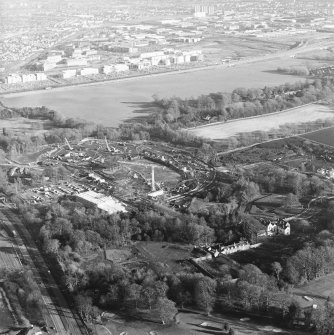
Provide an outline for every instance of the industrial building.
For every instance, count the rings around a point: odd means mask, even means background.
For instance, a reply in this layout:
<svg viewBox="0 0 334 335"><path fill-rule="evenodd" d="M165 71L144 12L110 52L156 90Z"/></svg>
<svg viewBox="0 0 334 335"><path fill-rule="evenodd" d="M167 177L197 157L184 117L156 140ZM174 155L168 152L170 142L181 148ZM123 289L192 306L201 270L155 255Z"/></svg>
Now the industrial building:
<svg viewBox="0 0 334 335"><path fill-rule="evenodd" d="M88 191L79 194L76 196L78 201L82 203L85 206L94 208L95 207L100 209L103 211L108 212L106 213L111 214L119 212L127 212L125 206L120 202L112 197L104 195L104 194L93 192L95 191Z"/></svg>

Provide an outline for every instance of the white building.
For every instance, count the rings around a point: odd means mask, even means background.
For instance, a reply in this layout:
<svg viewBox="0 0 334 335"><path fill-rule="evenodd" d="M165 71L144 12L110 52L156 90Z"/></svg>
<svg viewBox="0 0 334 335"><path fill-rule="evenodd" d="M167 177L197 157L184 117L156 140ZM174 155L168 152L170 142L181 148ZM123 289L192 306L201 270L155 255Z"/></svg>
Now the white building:
<svg viewBox="0 0 334 335"><path fill-rule="evenodd" d="M38 81L42 81L47 80L47 76L43 73L36 73L36 80Z"/></svg>
<svg viewBox="0 0 334 335"><path fill-rule="evenodd" d="M22 79L20 75L15 73L13 74L11 74L6 77L5 81L7 84L11 84L20 83L22 82Z"/></svg>
<svg viewBox="0 0 334 335"><path fill-rule="evenodd" d="M53 69L57 66L56 63L52 62L48 62L46 60L43 64L42 62L42 69L43 71L47 71Z"/></svg>
<svg viewBox="0 0 334 335"><path fill-rule="evenodd" d="M93 191L86 191L88 192L84 192L77 195L77 199L86 206L91 207L96 207L108 213L108 214L112 214L118 212L127 212L125 206L120 202L116 199L113 198L109 196L105 196L104 194L97 193Z"/></svg>
<svg viewBox="0 0 334 335"><path fill-rule="evenodd" d="M64 79L66 79L71 78L76 76L76 70L74 69L68 69L70 70L66 70L62 71L62 75Z"/></svg>
<svg viewBox="0 0 334 335"><path fill-rule="evenodd" d="M66 60L66 65L69 66L86 66L87 64L87 59L77 59L71 58Z"/></svg>
<svg viewBox="0 0 334 335"><path fill-rule="evenodd" d="M99 73L99 69L98 68L88 67L89 68L84 68L80 70L79 69L79 73L81 76L94 75Z"/></svg>
<svg viewBox="0 0 334 335"><path fill-rule="evenodd" d="M109 74L113 72L114 72L114 66L112 65L104 65L103 68L103 73L105 74Z"/></svg>
<svg viewBox="0 0 334 335"><path fill-rule="evenodd" d="M46 58L46 62L51 63L57 63L61 61L62 60L62 56L60 55L50 55Z"/></svg>
<svg viewBox="0 0 334 335"><path fill-rule="evenodd" d="M36 81L36 75L34 74L23 74L21 75L22 81L23 83L32 82Z"/></svg>
<svg viewBox="0 0 334 335"><path fill-rule="evenodd" d="M129 71L129 66L127 64L119 63L114 65L115 72L124 72Z"/></svg>

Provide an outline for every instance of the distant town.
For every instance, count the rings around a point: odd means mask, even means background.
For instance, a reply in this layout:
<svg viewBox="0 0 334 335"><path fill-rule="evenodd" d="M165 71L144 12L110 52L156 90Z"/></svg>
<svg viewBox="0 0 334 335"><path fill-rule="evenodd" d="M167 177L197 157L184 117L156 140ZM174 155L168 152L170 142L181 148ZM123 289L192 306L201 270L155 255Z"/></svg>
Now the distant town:
<svg viewBox="0 0 334 335"><path fill-rule="evenodd" d="M102 0L93 10L75 0L56 3L51 1L47 3L14 1L3 6L2 37L0 44L0 93L38 89L115 79L123 77L194 68L220 64L230 64L243 58L236 54L225 57L213 52L207 44L218 38L225 37L238 38L241 44L243 39L265 40L282 39L300 35L301 40L305 34L313 32L334 32L334 4L330 1L324 1L320 3L312 1L264 1L254 6L253 2L241 1L214 2L189 5L184 1L155 6L153 1L146 11L140 1L133 3L117 3L112 6ZM17 12L23 9L25 13L18 16ZM39 15L46 10L47 15Z"/></svg>

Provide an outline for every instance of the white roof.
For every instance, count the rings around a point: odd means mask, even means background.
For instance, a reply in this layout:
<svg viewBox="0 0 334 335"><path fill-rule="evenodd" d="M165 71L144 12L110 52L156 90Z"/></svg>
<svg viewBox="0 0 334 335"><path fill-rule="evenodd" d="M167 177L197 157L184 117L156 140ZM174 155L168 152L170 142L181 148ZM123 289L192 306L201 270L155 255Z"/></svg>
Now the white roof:
<svg viewBox="0 0 334 335"><path fill-rule="evenodd" d="M103 194L92 191L87 191L77 195L77 197L92 203L96 205L99 209L103 210L110 214L112 214L118 212L126 212L125 206L120 202L112 197L108 196L106 196Z"/></svg>
<svg viewBox="0 0 334 335"><path fill-rule="evenodd" d="M159 196L164 194L164 191L162 190L157 190L159 191L155 191L148 194L148 196L153 197Z"/></svg>

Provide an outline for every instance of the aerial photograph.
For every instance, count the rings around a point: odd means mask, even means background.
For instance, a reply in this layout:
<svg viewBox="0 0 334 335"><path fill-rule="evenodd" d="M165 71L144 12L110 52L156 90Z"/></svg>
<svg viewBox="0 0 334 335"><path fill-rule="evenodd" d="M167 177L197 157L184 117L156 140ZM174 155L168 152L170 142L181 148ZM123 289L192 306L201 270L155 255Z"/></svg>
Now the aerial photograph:
<svg viewBox="0 0 334 335"><path fill-rule="evenodd" d="M334 335L334 0L0 0L0 335Z"/></svg>

